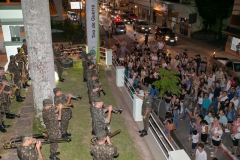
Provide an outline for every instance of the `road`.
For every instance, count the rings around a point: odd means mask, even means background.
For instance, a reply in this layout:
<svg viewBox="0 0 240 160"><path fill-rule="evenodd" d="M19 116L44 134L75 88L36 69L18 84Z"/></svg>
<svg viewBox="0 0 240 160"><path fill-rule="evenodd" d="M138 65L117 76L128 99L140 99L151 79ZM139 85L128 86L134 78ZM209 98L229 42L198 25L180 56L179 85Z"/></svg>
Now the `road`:
<svg viewBox="0 0 240 160"><path fill-rule="evenodd" d="M169 53L171 53L171 55L175 56L177 51L183 51L184 49L188 49L188 55L194 57L195 57L196 53L201 55L201 57L205 57L209 58L213 53L214 52L216 52L216 56L222 56L230 58L234 58L235 57L225 52L219 48L209 45L204 42L197 40L192 39L183 35L176 33L178 37L178 42L175 44L167 44L168 52ZM124 38L128 45L128 49L130 49L131 43L136 39L138 39L138 42L142 43L144 40L144 35L145 34L136 32L136 38L134 35L135 30L133 30L132 24L126 24L127 29L127 33L126 34L116 35L113 34L113 39L108 39L105 33L105 30L101 27L100 26L101 38L105 39L109 46L109 43L113 44L116 40L120 41ZM106 17L106 13L102 12L104 13L99 15L99 22L104 25L103 26L103 27L111 32L111 28L110 27L109 29L110 19ZM151 24L151 33L149 36L149 41L155 41L154 36L154 30L156 25Z"/></svg>

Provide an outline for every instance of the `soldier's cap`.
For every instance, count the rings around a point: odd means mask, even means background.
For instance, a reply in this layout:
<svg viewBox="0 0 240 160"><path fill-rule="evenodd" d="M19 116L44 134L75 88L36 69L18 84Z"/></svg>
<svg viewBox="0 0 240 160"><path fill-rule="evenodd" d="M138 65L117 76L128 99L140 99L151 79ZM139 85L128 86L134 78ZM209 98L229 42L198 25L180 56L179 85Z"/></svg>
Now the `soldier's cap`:
<svg viewBox="0 0 240 160"><path fill-rule="evenodd" d="M103 130L99 131L96 135L96 137L101 139L102 138L106 137L107 135L107 134L106 130Z"/></svg>
<svg viewBox="0 0 240 160"><path fill-rule="evenodd" d="M82 48L86 48L86 46L82 46Z"/></svg>
<svg viewBox="0 0 240 160"><path fill-rule="evenodd" d="M56 93L59 91L61 91L61 89L59 88L55 88L54 87L53 92Z"/></svg>
<svg viewBox="0 0 240 160"><path fill-rule="evenodd" d="M102 102L102 98L100 97L94 97L93 100L93 102Z"/></svg>
<svg viewBox="0 0 240 160"><path fill-rule="evenodd" d="M15 59L15 57L16 56L12 55L11 54L10 59Z"/></svg>
<svg viewBox="0 0 240 160"><path fill-rule="evenodd" d="M53 104L53 101L49 99L44 99L43 102L43 106L47 105L48 104Z"/></svg>
<svg viewBox="0 0 240 160"><path fill-rule="evenodd" d="M94 82L93 84L93 88L98 88L102 86L100 83Z"/></svg>
<svg viewBox="0 0 240 160"><path fill-rule="evenodd" d="M4 70L4 67L0 66L0 70Z"/></svg>
<svg viewBox="0 0 240 160"><path fill-rule="evenodd" d="M87 56L92 56L91 53L88 53Z"/></svg>
<svg viewBox="0 0 240 160"><path fill-rule="evenodd" d="M98 77L98 75L97 74L93 72L91 75L91 77Z"/></svg>
<svg viewBox="0 0 240 160"><path fill-rule="evenodd" d="M150 92L150 88L149 87L145 87L144 90L144 92Z"/></svg>
<svg viewBox="0 0 240 160"><path fill-rule="evenodd" d="M23 39L22 42L26 42L26 39Z"/></svg>

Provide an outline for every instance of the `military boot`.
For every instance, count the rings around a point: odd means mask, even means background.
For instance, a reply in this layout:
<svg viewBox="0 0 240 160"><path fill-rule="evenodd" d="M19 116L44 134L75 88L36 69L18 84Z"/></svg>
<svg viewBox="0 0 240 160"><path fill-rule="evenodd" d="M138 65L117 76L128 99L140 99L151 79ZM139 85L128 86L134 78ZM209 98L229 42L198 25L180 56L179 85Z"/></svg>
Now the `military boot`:
<svg viewBox="0 0 240 160"><path fill-rule="evenodd" d="M5 125L4 122L3 120L2 125L4 128L8 128L12 125Z"/></svg>
<svg viewBox="0 0 240 160"><path fill-rule="evenodd" d="M19 102L23 102L23 100L20 96L16 96L16 101Z"/></svg>
<svg viewBox="0 0 240 160"><path fill-rule="evenodd" d="M9 119L14 119L16 117L11 114L7 113L6 113L6 118Z"/></svg>
<svg viewBox="0 0 240 160"><path fill-rule="evenodd" d="M71 136L71 134L70 133L66 133L67 136Z"/></svg>
<svg viewBox="0 0 240 160"><path fill-rule="evenodd" d="M62 82L64 82L64 79L60 77L59 76L59 81Z"/></svg>
<svg viewBox="0 0 240 160"><path fill-rule="evenodd" d="M142 133L143 131L144 130L139 130L139 133Z"/></svg>
<svg viewBox="0 0 240 160"><path fill-rule="evenodd" d="M57 158L55 154L51 154L50 156L50 160L60 160L58 157Z"/></svg>
<svg viewBox="0 0 240 160"><path fill-rule="evenodd" d="M5 128L1 125L0 126L0 130L2 133L6 133L7 132Z"/></svg>
<svg viewBox="0 0 240 160"><path fill-rule="evenodd" d="M149 134L146 132L148 131L144 130L143 131L140 136L141 137L143 137Z"/></svg>
<svg viewBox="0 0 240 160"><path fill-rule="evenodd" d="M66 135L68 134L62 134L62 139L69 141L71 141L71 139Z"/></svg>

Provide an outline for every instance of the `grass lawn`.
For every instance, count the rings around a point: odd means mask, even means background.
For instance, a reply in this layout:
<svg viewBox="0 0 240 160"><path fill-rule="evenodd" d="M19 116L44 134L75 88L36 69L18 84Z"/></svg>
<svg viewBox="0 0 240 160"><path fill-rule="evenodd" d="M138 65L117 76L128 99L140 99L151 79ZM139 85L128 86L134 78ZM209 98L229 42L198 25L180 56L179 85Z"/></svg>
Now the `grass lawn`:
<svg viewBox="0 0 240 160"><path fill-rule="evenodd" d="M93 136L91 134L92 129L90 112L88 100L87 88L86 83L83 82L82 77L82 67L80 62L74 62L74 68L68 70L64 70L63 78L65 78L65 82L57 82L56 86L61 88L63 92L67 93L78 94L82 94L83 99L79 101L71 101L74 105L73 112L73 117L70 121L68 132L72 134L72 141L69 143L64 143L60 144L58 149L61 153L58 157L62 160L88 160L92 159L89 151L90 147L90 140ZM111 132L121 128L121 133L117 135L111 139L114 145L118 147L120 155L115 159L122 160L137 160L141 159L135 147L132 139L128 131L124 120L120 114L112 114L111 125ZM117 107L116 102L112 94L103 70L101 68L100 75L100 81L103 85L104 89L107 94L106 97L102 96L105 104L111 104ZM44 145L42 149L44 159L49 159L50 152L49 145Z"/></svg>

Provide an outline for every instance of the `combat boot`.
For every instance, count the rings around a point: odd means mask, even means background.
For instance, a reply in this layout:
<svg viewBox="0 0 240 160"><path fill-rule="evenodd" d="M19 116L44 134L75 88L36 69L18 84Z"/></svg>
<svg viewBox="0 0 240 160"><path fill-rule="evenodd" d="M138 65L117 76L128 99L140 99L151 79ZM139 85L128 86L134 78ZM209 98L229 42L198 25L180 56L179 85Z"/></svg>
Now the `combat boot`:
<svg viewBox="0 0 240 160"><path fill-rule="evenodd" d="M0 130L2 133L6 133L7 132L5 128L1 125L0 126Z"/></svg>
<svg viewBox="0 0 240 160"><path fill-rule="evenodd" d="M60 152L56 152L55 155L55 156L60 155Z"/></svg>
<svg viewBox="0 0 240 160"><path fill-rule="evenodd" d="M50 160L60 160L58 157L57 158L55 154L51 154L50 156Z"/></svg>
<svg viewBox="0 0 240 160"><path fill-rule="evenodd" d="M145 130L143 130L142 135L141 133L140 137L144 137L144 136L148 135L147 131Z"/></svg>
<svg viewBox="0 0 240 160"><path fill-rule="evenodd" d="M60 77L59 76L59 81L62 82L64 82L64 79Z"/></svg>
<svg viewBox="0 0 240 160"><path fill-rule="evenodd" d="M16 101L19 102L23 102L23 100L20 96L16 96Z"/></svg>
<svg viewBox="0 0 240 160"><path fill-rule="evenodd" d="M3 120L2 125L4 128L8 128L12 125L5 125L4 122Z"/></svg>
<svg viewBox="0 0 240 160"><path fill-rule="evenodd" d="M71 134L70 133L66 133L67 136L71 136Z"/></svg>
<svg viewBox="0 0 240 160"><path fill-rule="evenodd" d="M62 139L69 141L71 141L71 139L66 135L68 134L62 134Z"/></svg>
<svg viewBox="0 0 240 160"><path fill-rule="evenodd" d="M16 117L11 114L7 113L6 113L6 118L9 119L14 119Z"/></svg>

